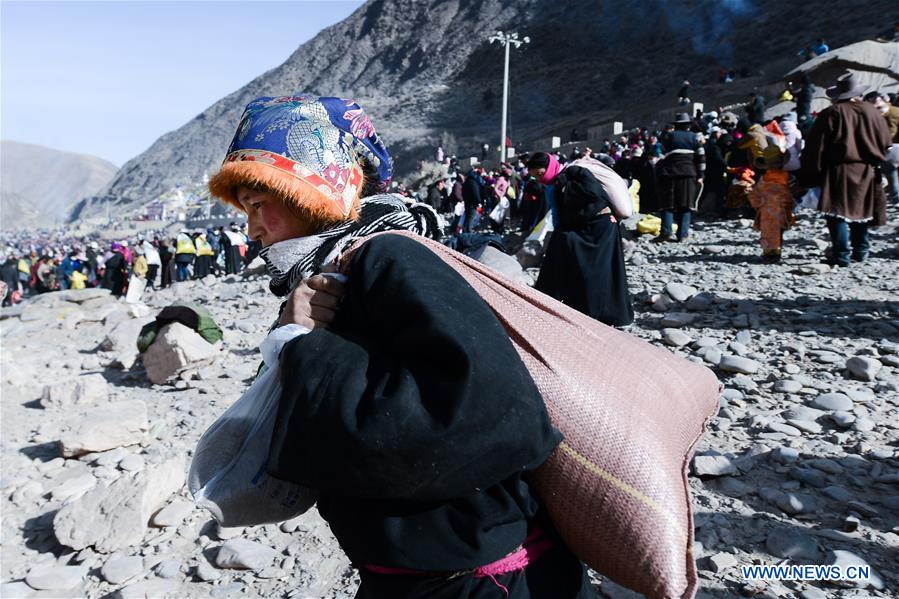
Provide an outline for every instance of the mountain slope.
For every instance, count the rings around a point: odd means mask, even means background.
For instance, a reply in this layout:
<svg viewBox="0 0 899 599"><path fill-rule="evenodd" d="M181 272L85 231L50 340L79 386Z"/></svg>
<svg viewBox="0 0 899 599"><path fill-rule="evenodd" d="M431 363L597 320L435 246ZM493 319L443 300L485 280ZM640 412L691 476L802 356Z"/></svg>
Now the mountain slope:
<svg viewBox="0 0 899 599"><path fill-rule="evenodd" d="M5 140L0 143L0 215L3 229L50 225L64 222L73 205L84 196L95 194L109 184L118 169L115 165L98 157L61 151L37 145Z"/></svg>
<svg viewBox="0 0 899 599"><path fill-rule="evenodd" d="M402 174L443 138L449 152L468 152L498 137L502 91L502 48L486 40L495 29L514 30L533 39L531 44L512 50L510 132L515 143L554 134L566 135L573 127L619 118L634 124L671 105L682 78L690 78L696 98L705 96L719 104L742 100L750 87L773 83L798 61L795 53L820 35L839 46L882 30L882 15L891 14L892 0L869 0L848 10L835 0L823 0L810 7L770 0L724 0L714 3L701 0L648 0L641 3L520 0L370 0L344 21L326 29L297 49L287 60L216 103L177 130L163 135L144 153L125 164L103 195L79 207L78 214L95 213L106 199L124 209L149 200L178 184L194 182L217 169L244 105L255 97L303 91L354 98L366 109L389 146ZM745 67L751 76L726 88L716 83L718 67Z"/></svg>

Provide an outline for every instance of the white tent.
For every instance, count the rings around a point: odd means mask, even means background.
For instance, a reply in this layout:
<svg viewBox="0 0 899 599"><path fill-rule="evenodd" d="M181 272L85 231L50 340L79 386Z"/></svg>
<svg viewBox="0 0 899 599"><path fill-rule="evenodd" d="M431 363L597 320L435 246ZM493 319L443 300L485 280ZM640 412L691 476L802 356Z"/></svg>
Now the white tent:
<svg viewBox="0 0 899 599"><path fill-rule="evenodd" d="M796 81L802 74L807 73L814 84L823 88L835 85L837 77L846 71L854 72L859 83L869 86L870 90L876 90L882 93L899 93L899 42L883 42L867 40L834 49L803 63L785 75L787 81Z"/></svg>

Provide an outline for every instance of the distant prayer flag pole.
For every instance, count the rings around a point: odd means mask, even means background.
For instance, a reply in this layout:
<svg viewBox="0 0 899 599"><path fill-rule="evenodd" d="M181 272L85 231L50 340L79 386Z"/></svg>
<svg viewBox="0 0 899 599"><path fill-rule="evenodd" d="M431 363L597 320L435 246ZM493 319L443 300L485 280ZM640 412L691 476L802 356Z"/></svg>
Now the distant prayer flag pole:
<svg viewBox="0 0 899 599"><path fill-rule="evenodd" d="M500 163L504 162L506 158L506 135L507 125L509 73L510 49L510 45L514 45L517 48L530 42L530 38L526 36L520 40L516 32L506 34L501 31L497 31L488 38L490 43L499 42L504 45L505 49L503 86L502 117L501 133L499 149Z"/></svg>

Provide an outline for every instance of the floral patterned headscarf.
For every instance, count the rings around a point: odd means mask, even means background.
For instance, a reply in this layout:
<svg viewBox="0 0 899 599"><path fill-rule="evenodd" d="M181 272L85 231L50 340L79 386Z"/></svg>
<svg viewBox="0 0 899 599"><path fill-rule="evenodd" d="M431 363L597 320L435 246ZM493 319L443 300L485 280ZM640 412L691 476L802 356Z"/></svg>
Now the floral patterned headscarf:
<svg viewBox="0 0 899 599"><path fill-rule="evenodd" d="M351 100L300 93L288 96L258 98L247 105L223 163L222 174L247 162L266 167L263 182L285 192L299 180L317 189L330 201L335 213L347 217L353 209L363 182L362 161L366 162L377 173L382 190L387 187L392 175L392 162L388 152L363 109ZM218 179L222 184L210 180L210 187L214 194L239 207L235 198L230 197L227 183L233 183L232 178L224 176Z"/></svg>

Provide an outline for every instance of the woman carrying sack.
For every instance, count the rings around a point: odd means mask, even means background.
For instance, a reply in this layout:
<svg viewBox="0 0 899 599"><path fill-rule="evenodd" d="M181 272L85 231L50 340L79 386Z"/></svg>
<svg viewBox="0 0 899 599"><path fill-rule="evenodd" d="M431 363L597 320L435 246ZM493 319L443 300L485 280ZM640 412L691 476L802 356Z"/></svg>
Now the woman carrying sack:
<svg viewBox="0 0 899 599"><path fill-rule="evenodd" d="M539 391L496 316L461 276L414 238L387 234L368 241L348 259L346 284L325 274L353 242L377 232L394 230L427 233L434 223L394 195L384 194L392 172L390 156L364 111L350 100L300 95L258 99L248 105L220 172L209 181L211 193L247 213L250 238L261 240L274 294L285 298L276 326L294 324L307 331L286 344L280 354L282 392L267 467L272 476L317 490L319 511L360 573L359 597L464 597L565 598L593 596L584 567L558 537L524 475L545 461L562 439L551 425Z"/></svg>
<svg viewBox="0 0 899 599"><path fill-rule="evenodd" d="M530 174L547 188L552 185L557 219L535 287L540 291L603 323L614 326L630 325L634 317L628 286L622 243L609 196L598 179L586 167L573 165L563 168L554 155L538 152L531 157L527 164Z"/></svg>

